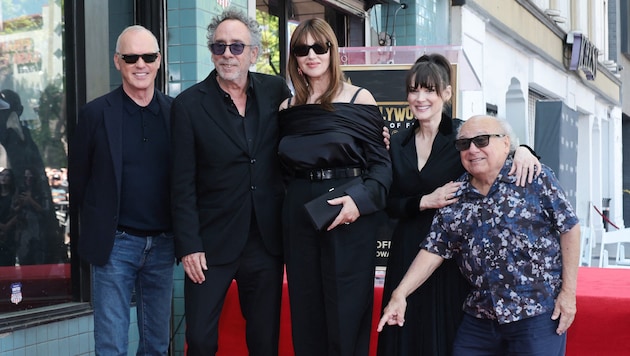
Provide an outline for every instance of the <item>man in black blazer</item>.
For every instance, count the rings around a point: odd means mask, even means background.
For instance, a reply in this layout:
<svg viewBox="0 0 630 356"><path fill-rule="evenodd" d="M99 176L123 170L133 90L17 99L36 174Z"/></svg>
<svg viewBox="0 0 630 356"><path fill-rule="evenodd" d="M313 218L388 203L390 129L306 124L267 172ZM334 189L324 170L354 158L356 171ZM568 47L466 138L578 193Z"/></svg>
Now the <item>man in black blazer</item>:
<svg viewBox="0 0 630 356"><path fill-rule="evenodd" d="M86 104L79 113L78 123L70 144L69 161L70 198L79 210L79 227L78 250L80 257L92 265L92 302L94 310L94 326L95 348L97 355L128 354L129 308L134 288L136 293L138 327L140 336L138 354L167 355L169 342L170 309L172 294L174 258L174 243L170 213L169 177L170 147L169 113L172 99L154 89L154 82L161 60L158 42L154 35L142 26L130 26L119 35L113 60L122 77L122 86Z"/></svg>
<svg viewBox="0 0 630 356"><path fill-rule="evenodd" d="M189 355L214 355L218 348L218 323L225 296L233 278L237 281L242 312L246 321L247 343L250 355L277 355L283 270L280 211L284 192L277 153L278 136L277 113L280 103L291 94L283 78L249 72L249 67L254 64L261 47L261 34L258 23L237 10L228 9L213 19L208 27L208 44L215 68L206 79L181 93L173 103L171 116L173 161L172 178L172 213L176 238L176 257L181 259L186 273L185 288L186 337Z"/></svg>

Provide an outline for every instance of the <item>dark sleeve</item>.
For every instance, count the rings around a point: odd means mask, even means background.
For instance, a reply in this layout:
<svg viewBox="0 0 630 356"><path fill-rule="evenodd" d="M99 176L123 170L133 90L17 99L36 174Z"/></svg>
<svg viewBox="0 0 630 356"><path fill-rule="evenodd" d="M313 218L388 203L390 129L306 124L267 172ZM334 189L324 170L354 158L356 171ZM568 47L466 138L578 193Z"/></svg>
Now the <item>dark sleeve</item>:
<svg viewBox="0 0 630 356"><path fill-rule="evenodd" d="M179 259L192 253L203 252L203 246L199 231L199 218L197 206L196 182L195 181L197 169L196 162L195 137L190 112L182 101L176 99L172 104L171 113L171 142L172 154L171 187L172 214L174 227L176 251L176 257Z"/></svg>
<svg viewBox="0 0 630 356"><path fill-rule="evenodd" d="M416 216L420 214L419 205L421 199L423 195L406 196L400 195L396 186L396 185L392 185L391 191L387 198L387 202L386 211L391 218L407 218ZM432 214L434 213L433 209L430 209Z"/></svg>
<svg viewBox="0 0 630 356"><path fill-rule="evenodd" d="M382 139L382 119L379 112L375 110L375 115L378 117L365 124L372 126L371 129L378 133L373 138L365 141L364 146L364 151L366 156L367 168L367 173L364 177L364 183L351 188L346 191L350 195L359 209L361 215L367 215L376 212L385 208L387 196L392 182L392 171L391 160L388 152Z"/></svg>
<svg viewBox="0 0 630 356"><path fill-rule="evenodd" d="M71 140L69 144L68 167L68 174L70 195L73 200L73 204L82 204L91 165L90 154L91 156L91 143L92 135L90 132L88 118L94 115L94 112L90 112L84 107L79 111L78 118L78 122ZM92 117L92 122L95 120Z"/></svg>
<svg viewBox="0 0 630 356"><path fill-rule="evenodd" d="M384 143L381 148L374 145L367 145L366 151L368 166L366 175L364 175L364 180L363 184L352 187L346 191L350 195L359 209L361 215L367 215L376 212L385 208L386 204L386 200L391 183L391 164Z"/></svg>

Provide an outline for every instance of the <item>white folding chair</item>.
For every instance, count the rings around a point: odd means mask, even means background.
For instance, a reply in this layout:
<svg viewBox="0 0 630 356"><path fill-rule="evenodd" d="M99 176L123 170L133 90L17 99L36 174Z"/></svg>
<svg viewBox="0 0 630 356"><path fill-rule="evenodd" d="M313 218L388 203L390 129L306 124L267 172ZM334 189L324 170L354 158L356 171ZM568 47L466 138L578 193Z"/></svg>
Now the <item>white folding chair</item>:
<svg viewBox="0 0 630 356"><path fill-rule="evenodd" d="M579 266L586 266L590 267L592 263L592 250L595 244L594 241L594 232L592 226L586 226L580 225L581 234L580 247L580 257Z"/></svg>
<svg viewBox="0 0 630 356"><path fill-rule="evenodd" d="M625 248L624 244L630 244L630 228L621 229L612 231L603 231L600 246L600 252L599 267L629 268L630 268L630 259L625 258ZM609 255L609 250L606 248L612 245L616 245L616 250L614 264L610 264Z"/></svg>

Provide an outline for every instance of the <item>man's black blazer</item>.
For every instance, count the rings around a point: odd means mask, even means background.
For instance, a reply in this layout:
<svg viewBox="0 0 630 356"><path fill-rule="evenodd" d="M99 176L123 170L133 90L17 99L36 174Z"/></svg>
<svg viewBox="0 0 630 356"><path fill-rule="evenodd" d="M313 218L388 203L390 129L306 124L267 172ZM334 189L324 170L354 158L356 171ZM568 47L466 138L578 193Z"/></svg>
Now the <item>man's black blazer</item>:
<svg viewBox="0 0 630 356"><path fill-rule="evenodd" d="M118 219L121 189L122 169L122 146L123 88L119 87L111 92L88 103L79 111L78 123L69 146L69 160L68 167L70 195L70 202L79 210L79 228L78 251L81 258L94 265L102 265L106 264L112 251ZM170 124L169 116L172 98L156 90L156 95L168 132ZM166 156L164 164L169 163Z"/></svg>
<svg viewBox="0 0 630 356"><path fill-rule="evenodd" d="M242 137L227 120L233 119L232 114L228 114L226 101L216 82L216 71L213 71L206 79L181 93L174 99L171 115L173 165L172 174L172 212L176 243L176 255L178 259L195 252L205 252L208 265L217 265L232 262L241 254L248 237L252 211L254 211L264 244L270 254L280 255L282 251L281 226L281 208L284 195L284 188L277 151L278 143L278 131L277 114L280 103L291 94L283 78L257 73L249 73L249 80L253 86L255 103L259 114L259 123L251 151Z"/></svg>

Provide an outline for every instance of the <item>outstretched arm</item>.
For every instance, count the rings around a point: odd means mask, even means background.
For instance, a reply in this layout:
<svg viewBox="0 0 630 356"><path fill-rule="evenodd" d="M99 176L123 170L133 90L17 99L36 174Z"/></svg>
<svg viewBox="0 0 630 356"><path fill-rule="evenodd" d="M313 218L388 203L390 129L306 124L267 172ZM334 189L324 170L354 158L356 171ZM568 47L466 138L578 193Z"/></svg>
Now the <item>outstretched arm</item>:
<svg viewBox="0 0 630 356"><path fill-rule="evenodd" d="M377 328L377 331L381 332L385 324L403 326L406 307L406 298L425 282L437 268L440 266L444 259L437 255L421 249L415 258L399 285L393 292L390 300L384 311Z"/></svg>

